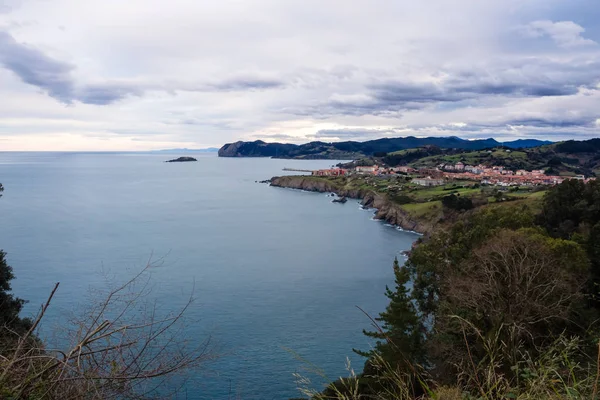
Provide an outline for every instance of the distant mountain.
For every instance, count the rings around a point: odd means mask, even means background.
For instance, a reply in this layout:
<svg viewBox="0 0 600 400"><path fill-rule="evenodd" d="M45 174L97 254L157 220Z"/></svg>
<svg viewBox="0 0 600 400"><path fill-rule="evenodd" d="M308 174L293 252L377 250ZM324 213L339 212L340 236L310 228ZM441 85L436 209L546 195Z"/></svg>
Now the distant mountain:
<svg viewBox="0 0 600 400"><path fill-rule="evenodd" d="M440 148L449 148L471 150L478 150L503 146L510 148L528 148L541 146L553 142L532 139L511 141L501 143L492 138L475 140L467 140L456 137L431 137L425 138L405 137L403 138L387 138L361 142L352 141L329 143L317 141L300 145L276 143L267 143L259 140L252 142L246 142L240 141L233 143L226 144L218 150L218 156L223 157L266 157L300 159L355 159L380 153L387 153L407 149L418 148L424 146L436 146Z"/></svg>
<svg viewBox="0 0 600 400"><path fill-rule="evenodd" d="M166 154L175 153L215 153L219 151L219 150L220 149L211 147L212 148L196 149L181 148L173 149L167 149L151 151L154 153L162 153Z"/></svg>
<svg viewBox="0 0 600 400"><path fill-rule="evenodd" d="M550 141L543 141L535 139L518 139L518 140L507 142L501 143L503 146L515 149L524 148L531 148L538 147L554 143Z"/></svg>

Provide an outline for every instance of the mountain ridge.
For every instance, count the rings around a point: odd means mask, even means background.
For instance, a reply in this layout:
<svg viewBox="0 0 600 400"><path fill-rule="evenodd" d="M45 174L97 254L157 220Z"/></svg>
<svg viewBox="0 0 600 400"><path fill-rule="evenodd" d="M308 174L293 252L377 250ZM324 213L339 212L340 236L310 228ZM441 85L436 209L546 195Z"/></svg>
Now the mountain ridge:
<svg viewBox="0 0 600 400"><path fill-rule="evenodd" d="M352 141L334 142L329 143L320 141L315 141L300 145L281 143L269 143L259 140L251 142L240 141L233 143L228 143L221 147L218 152L219 157L265 157L295 159L353 159L374 155L378 153L385 153L425 146L436 146L442 148L453 148L469 150L479 150L501 146L515 149L537 147L553 143L554 142L534 139L522 139L505 142L499 142L493 138L472 140L468 140L456 137L433 137L419 138L412 136L407 137L378 139L362 142Z"/></svg>

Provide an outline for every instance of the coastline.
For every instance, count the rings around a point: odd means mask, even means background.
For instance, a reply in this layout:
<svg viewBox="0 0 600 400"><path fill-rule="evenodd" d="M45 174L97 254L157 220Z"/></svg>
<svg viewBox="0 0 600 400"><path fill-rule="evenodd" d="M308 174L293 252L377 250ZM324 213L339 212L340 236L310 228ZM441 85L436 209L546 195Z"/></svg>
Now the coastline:
<svg viewBox="0 0 600 400"><path fill-rule="evenodd" d="M333 181L311 179L310 176L295 176L284 176L274 177L271 179L270 186L283 188L296 189L312 192L325 193L334 193L338 196L361 200L361 207L375 209L374 219L384 221L389 224L398 227L403 230L408 231L427 236L432 233L437 224L433 224L427 221L418 220L414 218L399 205L389 200L386 196L369 189L339 187Z"/></svg>

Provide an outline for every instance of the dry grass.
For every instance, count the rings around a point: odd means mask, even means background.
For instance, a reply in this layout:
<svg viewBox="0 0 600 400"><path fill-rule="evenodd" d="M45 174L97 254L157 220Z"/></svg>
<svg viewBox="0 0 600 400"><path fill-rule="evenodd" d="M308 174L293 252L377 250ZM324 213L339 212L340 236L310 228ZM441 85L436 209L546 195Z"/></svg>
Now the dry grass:
<svg viewBox="0 0 600 400"><path fill-rule="evenodd" d="M301 392L310 399L319 400L503 400L511 399L524 400L600 400L599 392L600 368L598 362L600 358L600 343L599 348L598 359L588 359L582 352L582 340L577 337L560 336L549 346L534 358L527 352L520 353L517 362L510 368L515 372L514 377L509 377L499 371L505 362L498 336L480 337L488 353L485 359L477 363L468 357L459 366L454 386L439 386L423 369L414 366L402 371L393 367L378 356L370 360L377 371L377 376L365 376L352 373L330 385L323 391L308 388L309 380L301 381L305 386L301 388ZM374 389L365 393L364 386Z"/></svg>
<svg viewBox="0 0 600 400"><path fill-rule="evenodd" d="M63 321L69 345L59 349L45 347L35 338L37 329L41 324L59 285L55 286L39 313L32 328L24 335L15 335L14 348L0 360L0 397L18 399L114 399L168 397L174 391L166 391L167 387L174 387L172 381L170 385L164 385L168 380L176 378L178 383L185 382L185 374L198 369L215 358L209 338L200 341L186 337L186 324L185 312L193 301L191 294L184 306L175 313L160 314L155 303L147 298L151 291L149 272L155 264L149 263L143 270L131 279L122 284L114 286L90 303L83 314Z"/></svg>

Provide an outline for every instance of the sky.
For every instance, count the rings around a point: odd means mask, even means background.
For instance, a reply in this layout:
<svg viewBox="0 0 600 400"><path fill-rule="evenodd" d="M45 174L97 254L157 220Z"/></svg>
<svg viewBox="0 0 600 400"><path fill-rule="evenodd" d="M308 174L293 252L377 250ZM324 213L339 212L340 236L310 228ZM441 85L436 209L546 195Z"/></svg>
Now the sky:
<svg viewBox="0 0 600 400"><path fill-rule="evenodd" d="M320 140L325 142L407 136L457 136L469 139L494 137L503 141L529 137L550 140L599 138L600 134L600 0L218 0L0 0L0 149L41 151L140 150L217 147L236 140L258 140L298 143Z"/></svg>

